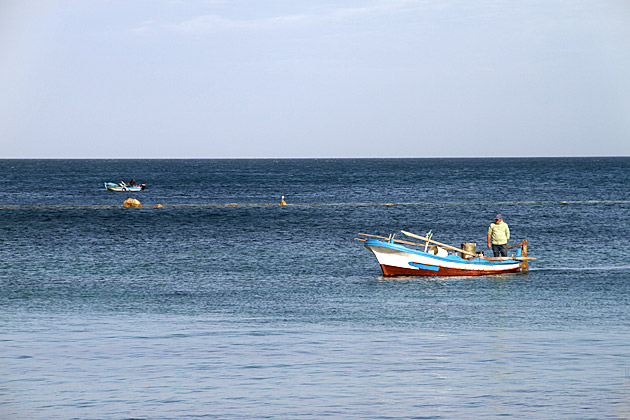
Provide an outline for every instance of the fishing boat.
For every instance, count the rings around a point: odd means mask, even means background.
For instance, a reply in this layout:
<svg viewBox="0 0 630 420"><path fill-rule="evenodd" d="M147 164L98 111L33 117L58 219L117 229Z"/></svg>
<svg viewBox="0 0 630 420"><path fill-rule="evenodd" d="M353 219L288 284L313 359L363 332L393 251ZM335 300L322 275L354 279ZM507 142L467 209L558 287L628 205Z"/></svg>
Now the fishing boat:
<svg viewBox="0 0 630 420"><path fill-rule="evenodd" d="M354 238L365 243L364 246L376 256L385 277L398 276L465 276L513 273L528 271L528 261L536 259L527 255L527 239L517 245L513 245L508 248L518 248L516 255L505 257L487 257L474 250L475 243L463 243L461 249L435 241L430 233L425 236L416 235L405 231L400 231L406 235L425 242L419 243L396 239L393 234L388 237L358 233L367 238ZM421 249L411 248L407 245L419 247Z"/></svg>
<svg viewBox="0 0 630 420"><path fill-rule="evenodd" d="M140 191L146 189L146 184L136 184L132 185L122 181L117 184L110 182L104 182L104 185L107 191Z"/></svg>

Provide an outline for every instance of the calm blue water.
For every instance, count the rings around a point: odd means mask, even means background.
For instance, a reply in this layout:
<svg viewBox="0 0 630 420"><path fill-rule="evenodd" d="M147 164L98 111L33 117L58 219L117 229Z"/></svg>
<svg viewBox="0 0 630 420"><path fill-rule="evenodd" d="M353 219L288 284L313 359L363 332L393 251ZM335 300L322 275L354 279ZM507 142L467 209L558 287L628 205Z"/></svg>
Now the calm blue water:
<svg viewBox="0 0 630 420"><path fill-rule="evenodd" d="M630 419L630 158L583 159L208 160L0 160L0 418L5 419L407 419ZM403 229L423 234L432 229L436 240L456 245L468 241L483 246L488 225L498 211L511 227L513 241L528 238L530 255L538 257L527 274L469 278L383 278L375 258L352 238L359 232L387 235ZM139 193L106 192L101 183L132 178L149 186ZM138 198L146 207L127 210L120 205L128 196ZM283 194L289 206L276 206Z"/></svg>

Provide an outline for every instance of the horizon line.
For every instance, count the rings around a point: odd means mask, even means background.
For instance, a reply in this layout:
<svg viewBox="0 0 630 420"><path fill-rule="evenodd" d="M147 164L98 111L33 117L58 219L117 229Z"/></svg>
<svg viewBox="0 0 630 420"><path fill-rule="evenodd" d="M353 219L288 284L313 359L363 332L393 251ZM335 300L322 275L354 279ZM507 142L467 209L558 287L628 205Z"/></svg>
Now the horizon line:
<svg viewBox="0 0 630 420"><path fill-rule="evenodd" d="M339 160L362 159L366 160L375 159L555 159L578 158L628 158L630 155L573 155L559 156L551 155L529 156L430 156L390 157L358 156L350 157L247 157L0 157L0 160L302 160L313 160L320 159Z"/></svg>

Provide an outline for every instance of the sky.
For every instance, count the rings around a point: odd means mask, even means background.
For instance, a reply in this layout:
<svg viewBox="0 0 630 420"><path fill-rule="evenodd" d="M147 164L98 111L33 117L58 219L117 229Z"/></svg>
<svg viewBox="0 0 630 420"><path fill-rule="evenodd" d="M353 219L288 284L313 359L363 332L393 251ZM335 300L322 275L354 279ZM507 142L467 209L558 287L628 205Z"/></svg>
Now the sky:
<svg viewBox="0 0 630 420"><path fill-rule="evenodd" d="M630 156L630 2L626 0L231 0L4 0L0 2L0 158L282 158Z"/></svg>

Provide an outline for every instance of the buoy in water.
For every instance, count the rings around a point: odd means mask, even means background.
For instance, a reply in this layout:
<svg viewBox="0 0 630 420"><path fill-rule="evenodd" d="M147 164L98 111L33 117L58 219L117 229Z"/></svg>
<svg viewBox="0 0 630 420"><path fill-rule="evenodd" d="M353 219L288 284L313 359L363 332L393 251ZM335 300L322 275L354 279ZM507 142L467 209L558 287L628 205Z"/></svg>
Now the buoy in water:
<svg viewBox="0 0 630 420"><path fill-rule="evenodd" d="M142 204L136 199L132 198L128 198L128 199L124 201L123 206L126 207L142 207Z"/></svg>
<svg viewBox="0 0 630 420"><path fill-rule="evenodd" d="M279 204L281 206L285 206L287 205L284 199L284 197L283 195Z"/></svg>

